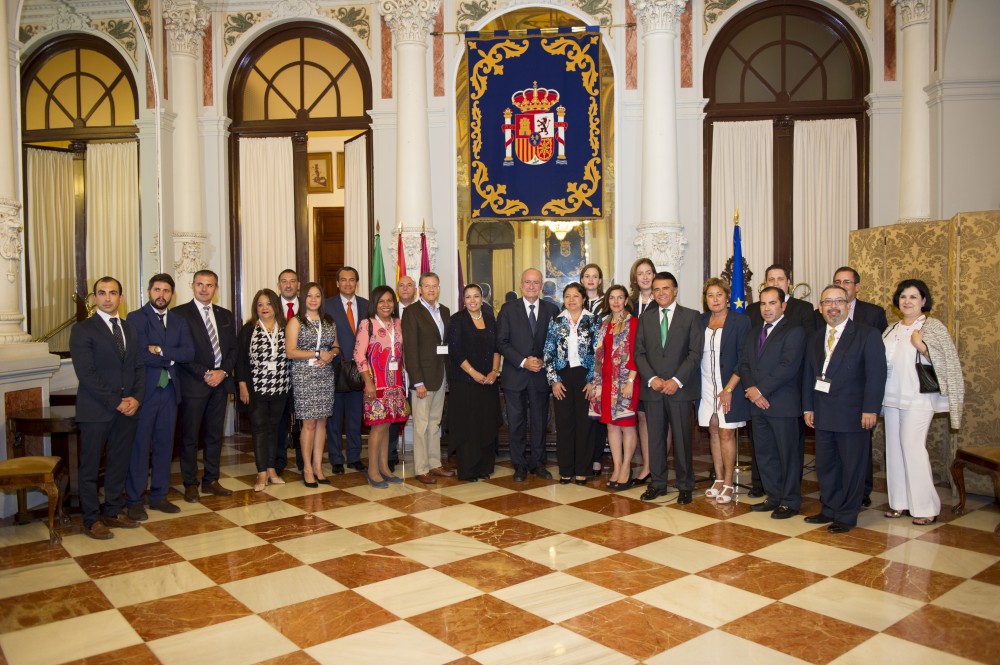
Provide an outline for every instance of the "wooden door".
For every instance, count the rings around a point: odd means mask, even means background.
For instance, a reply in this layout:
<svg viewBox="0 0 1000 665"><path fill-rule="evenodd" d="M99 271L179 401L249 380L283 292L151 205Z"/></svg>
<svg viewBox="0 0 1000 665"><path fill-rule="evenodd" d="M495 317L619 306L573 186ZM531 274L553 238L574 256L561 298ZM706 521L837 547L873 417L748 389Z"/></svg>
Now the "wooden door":
<svg viewBox="0 0 1000 665"><path fill-rule="evenodd" d="M314 222L316 246L315 251L317 270L316 281L322 286L324 293L327 297L337 292L336 276L339 269L344 266L345 243L344 220L344 211L343 207L314 208Z"/></svg>

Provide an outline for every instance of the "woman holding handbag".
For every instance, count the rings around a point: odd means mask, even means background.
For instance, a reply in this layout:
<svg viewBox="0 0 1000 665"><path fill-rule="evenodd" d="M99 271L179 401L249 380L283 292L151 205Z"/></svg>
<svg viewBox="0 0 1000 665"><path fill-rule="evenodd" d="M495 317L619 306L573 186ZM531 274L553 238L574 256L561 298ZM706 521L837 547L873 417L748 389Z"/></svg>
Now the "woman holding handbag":
<svg viewBox="0 0 1000 665"><path fill-rule="evenodd" d="M394 475L388 468L388 437L390 424L405 423L411 413L405 392L402 332L396 295L390 287L384 285L375 288L370 295L367 317L357 328L353 358L364 381L363 418L364 424L369 426L367 479L372 488L386 489L390 483L403 483L402 479Z"/></svg>
<svg viewBox="0 0 1000 665"><path fill-rule="evenodd" d="M934 302L927 286L921 279L907 279L898 284L892 301L903 318L887 328L883 335L888 367L888 375L883 403L885 425L887 480L890 510L885 513L886 518L898 518L908 511L913 518L912 523L921 526L934 524L942 506L934 485L933 474L926 447L926 438L934 412L949 412L951 428L960 428L964 394L964 381L957 351L944 324L926 315Z"/></svg>

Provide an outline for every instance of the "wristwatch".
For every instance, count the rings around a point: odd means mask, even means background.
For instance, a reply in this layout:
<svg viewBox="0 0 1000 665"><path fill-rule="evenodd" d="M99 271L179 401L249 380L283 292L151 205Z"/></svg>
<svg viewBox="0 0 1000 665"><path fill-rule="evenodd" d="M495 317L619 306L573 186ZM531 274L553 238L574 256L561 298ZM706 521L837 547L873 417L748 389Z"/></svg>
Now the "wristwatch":
<svg viewBox="0 0 1000 665"><path fill-rule="evenodd" d="M162 356L162 348L159 346L155 346L154 349L155 349L155 353Z"/></svg>
<svg viewBox="0 0 1000 665"><path fill-rule="evenodd" d="M318 359L320 358L320 352L321 351L317 350L315 352L315 358Z"/></svg>

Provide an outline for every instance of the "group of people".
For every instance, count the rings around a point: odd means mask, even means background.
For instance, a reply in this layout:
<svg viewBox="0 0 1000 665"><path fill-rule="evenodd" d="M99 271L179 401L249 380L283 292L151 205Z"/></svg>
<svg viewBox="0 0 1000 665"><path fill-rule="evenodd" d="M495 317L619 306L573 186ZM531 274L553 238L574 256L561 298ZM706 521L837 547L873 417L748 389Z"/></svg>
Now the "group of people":
<svg viewBox="0 0 1000 665"><path fill-rule="evenodd" d="M148 517L145 506L162 512L180 511L167 497L177 409L181 406L181 468L187 502L198 502L201 494L231 495L219 482L221 443L228 394L249 414L257 471L255 492L283 481L289 421L298 423L298 469L307 488L330 483L321 464L325 450L334 475L354 467L376 489L403 482L395 473L401 427L412 417L415 479L429 486L454 475L465 481L488 480L493 472L497 433L505 410L515 482L552 477L546 467L546 431L553 398L559 482L583 484L600 469L606 440L613 464L606 488L615 492L648 482L641 500L653 502L667 495L668 457L672 446L679 505L693 501L692 413L708 431L716 479L704 496L722 505L734 500L737 428L752 423L754 496L767 496L752 508L782 520L800 513L805 426L814 427L822 511L805 519L838 534L852 529L872 490L871 431L884 410L890 519L909 512L915 524L933 524L941 507L924 443L933 413L947 411L959 427L964 389L958 354L942 323L926 316L933 299L922 280L903 280L892 298L903 319L888 327L884 309L857 299L861 278L851 267L838 268L817 309L791 296L789 271L777 264L766 269L766 286L745 314L730 310L730 285L713 277L702 287L704 314L678 304L678 280L643 257L631 266L628 288L617 283L604 290L602 268L590 263L562 292L562 307L541 297L542 272L530 268L521 275L521 296L508 299L496 315L477 284L465 286L461 310L453 314L439 302L439 277L431 272L372 290L369 301L357 295L358 271L346 266L337 273L337 294L326 297L319 283L300 284L294 269L279 274L277 292L267 287L255 293L248 321L238 331L233 312L212 303L219 277L207 269L193 275L193 301L170 310L174 280L164 273L149 279L147 304L120 320L121 284L108 276L94 283L97 314L74 328L70 347L80 385L77 402L82 441L80 491L85 533L100 540L113 537L110 527L133 528ZM447 393L449 437L457 457L456 471L444 466L440 434ZM927 392L916 374L919 363L937 370L937 392ZM97 473L103 447L108 451L103 508L98 502ZM364 385L359 391L336 376L356 369ZM369 426L367 467L361 460L361 423ZM205 441L202 474L196 473L199 438ZM639 472L633 474L632 461L637 449L643 458Z"/></svg>

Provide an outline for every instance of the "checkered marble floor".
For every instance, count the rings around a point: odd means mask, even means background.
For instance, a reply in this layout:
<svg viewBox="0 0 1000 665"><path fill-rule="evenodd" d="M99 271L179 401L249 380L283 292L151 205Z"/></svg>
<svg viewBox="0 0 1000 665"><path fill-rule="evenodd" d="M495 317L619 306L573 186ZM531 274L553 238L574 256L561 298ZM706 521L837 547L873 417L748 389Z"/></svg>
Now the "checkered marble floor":
<svg viewBox="0 0 1000 665"><path fill-rule="evenodd" d="M141 664L346 663L614 664L619 663L1000 663L1000 539L993 535L1000 513L989 497L970 497L968 514L957 518L950 513L951 497L942 488L942 522L929 528L883 518L886 496L877 492L854 532L835 536L795 518L781 522L751 511L747 500L722 507L698 495L690 506L676 506L674 493L658 506L639 502L640 487L618 495L604 491L605 477L579 487L536 479L515 485L509 463L501 460L490 482L464 483L451 479L429 488L411 479L386 491L369 488L362 473L331 476L333 486L308 489L286 472L288 483L253 493L254 466L247 437L226 440L222 483L235 493L189 505L174 491L180 515L155 513L137 530L116 529L113 541L92 541L72 526L58 547L48 547L44 524L0 528L0 665L79 663ZM818 511L817 485L812 475L805 480L805 515Z"/></svg>

